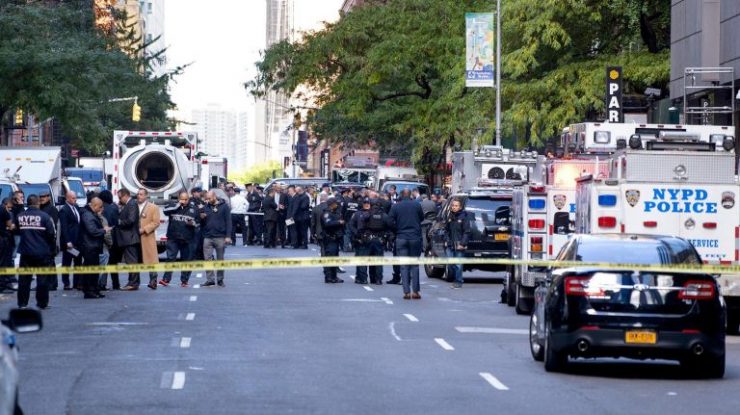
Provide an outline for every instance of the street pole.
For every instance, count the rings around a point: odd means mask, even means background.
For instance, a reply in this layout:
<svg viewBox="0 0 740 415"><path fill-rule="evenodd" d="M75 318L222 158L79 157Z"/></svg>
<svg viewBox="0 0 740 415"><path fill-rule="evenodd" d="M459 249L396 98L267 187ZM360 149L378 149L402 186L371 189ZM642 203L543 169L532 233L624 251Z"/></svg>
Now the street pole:
<svg viewBox="0 0 740 415"><path fill-rule="evenodd" d="M292 147L292 178L296 178L296 164L297 158L296 139L297 133L296 135L297 128L294 121L292 137L293 144Z"/></svg>
<svg viewBox="0 0 740 415"><path fill-rule="evenodd" d="M496 46L496 106L495 135L496 145L500 146L502 141L501 138L501 0L497 0L496 21L496 29L497 33Z"/></svg>

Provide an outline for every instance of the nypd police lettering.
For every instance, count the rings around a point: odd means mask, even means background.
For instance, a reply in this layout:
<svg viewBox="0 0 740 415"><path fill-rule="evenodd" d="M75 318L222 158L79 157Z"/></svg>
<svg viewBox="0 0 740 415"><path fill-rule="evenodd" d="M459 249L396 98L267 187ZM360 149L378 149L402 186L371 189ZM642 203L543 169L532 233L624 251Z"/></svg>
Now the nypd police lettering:
<svg viewBox="0 0 740 415"><path fill-rule="evenodd" d="M713 214L717 213L718 204L715 202L708 202L708 191L701 189L656 188L652 189L652 200L644 201L644 212L679 213L702 213Z"/></svg>

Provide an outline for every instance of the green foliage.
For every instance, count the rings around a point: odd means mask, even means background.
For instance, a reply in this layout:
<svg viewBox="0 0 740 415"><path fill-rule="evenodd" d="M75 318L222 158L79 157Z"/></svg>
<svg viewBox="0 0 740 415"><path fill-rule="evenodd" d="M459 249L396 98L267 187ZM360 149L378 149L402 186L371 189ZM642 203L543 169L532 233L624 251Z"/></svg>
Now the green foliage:
<svg viewBox="0 0 740 415"><path fill-rule="evenodd" d="M116 35L102 33L96 30L92 20L92 9L87 1L73 0L64 2L10 1L0 3L0 115L10 113L16 108L22 108L42 119L54 117L61 123L64 133L72 139L75 147L97 155L109 146L113 129L167 128L170 124L166 112L174 107L166 87L173 73L159 78L150 77L148 58L125 54L121 49ZM141 123L134 125L131 121L131 102L109 103L110 98L137 96L143 109Z"/></svg>
<svg viewBox="0 0 740 415"><path fill-rule="evenodd" d="M320 109L309 114L308 123L319 137L353 147L373 143L382 149L413 148L415 161L424 169L431 170L443 159L445 149L454 146L467 147L482 128L490 138L494 129L494 90L464 87L465 12L491 10L493 2L470 0L371 0L320 31L307 33L301 42L281 42L266 50L257 66L259 75L246 86L257 98L272 90L293 94L307 86ZM506 136L517 136L522 144L537 145L570 123L599 115L604 110L605 70L606 65L623 65L628 90L640 91L646 85L666 88L669 76L668 52L670 0L503 0L503 105L503 128Z"/></svg>
<svg viewBox="0 0 740 415"><path fill-rule="evenodd" d="M273 173L281 176L282 171L281 164L275 160L255 165L245 171L235 172L229 174L228 180L242 185L246 183L264 183L273 177Z"/></svg>

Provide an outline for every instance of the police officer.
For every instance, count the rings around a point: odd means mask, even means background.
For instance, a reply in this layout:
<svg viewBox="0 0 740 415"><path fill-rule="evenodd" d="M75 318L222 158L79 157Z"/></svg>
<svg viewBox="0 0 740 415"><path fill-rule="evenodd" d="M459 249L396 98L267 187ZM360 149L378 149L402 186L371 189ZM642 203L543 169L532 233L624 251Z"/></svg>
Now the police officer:
<svg viewBox="0 0 740 415"><path fill-rule="evenodd" d="M204 239L199 219L195 224L194 229L194 236L191 240L190 246L191 258L193 260L204 260L203 251L203 243ZM200 187L196 187L191 190L191 197L190 202L195 208L198 214L198 218L200 218L200 214L204 213L206 203L203 198L203 189Z"/></svg>
<svg viewBox="0 0 740 415"><path fill-rule="evenodd" d="M348 226L349 232L351 236L352 245L356 256L368 256L370 250L369 243L367 224L370 216L371 200L367 198L361 202L361 209L354 213L351 217ZM367 265L357 265L355 281L356 284L368 284L368 269Z"/></svg>
<svg viewBox="0 0 740 415"><path fill-rule="evenodd" d="M247 195L248 208L247 213L249 213L248 218L248 245L252 245L256 243L258 245L262 245L263 223L263 215L256 215L262 211L263 196L260 194L256 184L247 184L248 196Z"/></svg>
<svg viewBox="0 0 740 415"><path fill-rule="evenodd" d="M342 248L345 251L349 251L353 250L351 236L352 238L352 233L348 226L355 213L359 211L362 200L354 195L351 190L346 190L341 194L344 201L343 218L346 224L346 230Z"/></svg>
<svg viewBox="0 0 740 415"><path fill-rule="evenodd" d="M40 210L39 196L31 195L27 199L28 209L19 213L16 219L20 239L18 249L20 256L20 267L53 267L54 246L56 242L56 232L51 217L47 214ZM54 275L36 275L37 280L36 293L36 303L39 308L44 309L48 308L49 296L48 279L57 277ZM34 276L33 274L23 274L19 276L20 280L17 299L19 308L27 307L30 295L31 282Z"/></svg>
<svg viewBox="0 0 740 415"><path fill-rule="evenodd" d="M394 226L394 222L385 211L383 205L379 200L376 199L371 201L371 207L370 214L366 222L364 231L367 248L367 255L372 256L383 257L387 240L391 236ZM377 285L381 285L383 281L383 267L379 265L369 267L370 283Z"/></svg>
<svg viewBox="0 0 740 415"><path fill-rule="evenodd" d="M345 223L340 211L338 201L334 198L329 198L327 202L328 209L323 214L321 219L322 231L322 255L325 257L338 257L340 247L344 234ZM344 281L337 277L337 267L324 267L325 283L343 283Z"/></svg>
<svg viewBox="0 0 740 415"><path fill-rule="evenodd" d="M168 262L176 262L179 252L180 261L190 261L192 258L192 252L190 248L191 242L195 235L195 231L196 223L200 221L200 217L197 207L190 202L187 191L181 191L178 197L178 204L174 206L170 206L164 209L165 215L169 217L167 236L166 250ZM191 271L182 270L180 278L181 280L181 287L187 288ZM163 286L168 286L171 281L172 271L167 271L158 283Z"/></svg>

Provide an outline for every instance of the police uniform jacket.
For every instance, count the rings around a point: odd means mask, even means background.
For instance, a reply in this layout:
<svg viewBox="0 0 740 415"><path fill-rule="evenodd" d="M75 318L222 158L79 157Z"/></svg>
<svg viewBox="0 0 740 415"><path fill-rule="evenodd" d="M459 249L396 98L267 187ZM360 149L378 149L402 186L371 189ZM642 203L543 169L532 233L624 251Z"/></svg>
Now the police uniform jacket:
<svg viewBox="0 0 740 415"><path fill-rule="evenodd" d="M328 209L323 212L321 217L322 235L323 239L336 240L341 238L344 233L344 225L341 223L342 217L338 210L334 211Z"/></svg>
<svg viewBox="0 0 740 415"><path fill-rule="evenodd" d="M321 239L323 235L322 224L322 216L324 212L328 209L326 202L321 202L313 208L311 218L310 227L311 233L316 239Z"/></svg>
<svg viewBox="0 0 740 415"><path fill-rule="evenodd" d="M82 211L82 224L80 230L79 244L81 250L93 252L102 253L104 244L105 232L102 221L98 215L92 211L89 207L85 207Z"/></svg>
<svg viewBox="0 0 740 415"><path fill-rule="evenodd" d="M169 217L168 227L166 235L168 240L189 242L195 236L195 223L200 220L197 209L191 202L184 206L178 203L177 205L168 207L164 209L165 215Z"/></svg>
<svg viewBox="0 0 740 415"><path fill-rule="evenodd" d="M37 208L32 207L20 213L16 218L20 240L18 251L21 255L25 255L33 257L41 258L53 256L56 237L54 225L50 216Z"/></svg>
<svg viewBox="0 0 740 415"><path fill-rule="evenodd" d="M261 195L256 191L254 191L249 194L247 198L248 206L248 212L258 212L262 209L263 199Z"/></svg>

